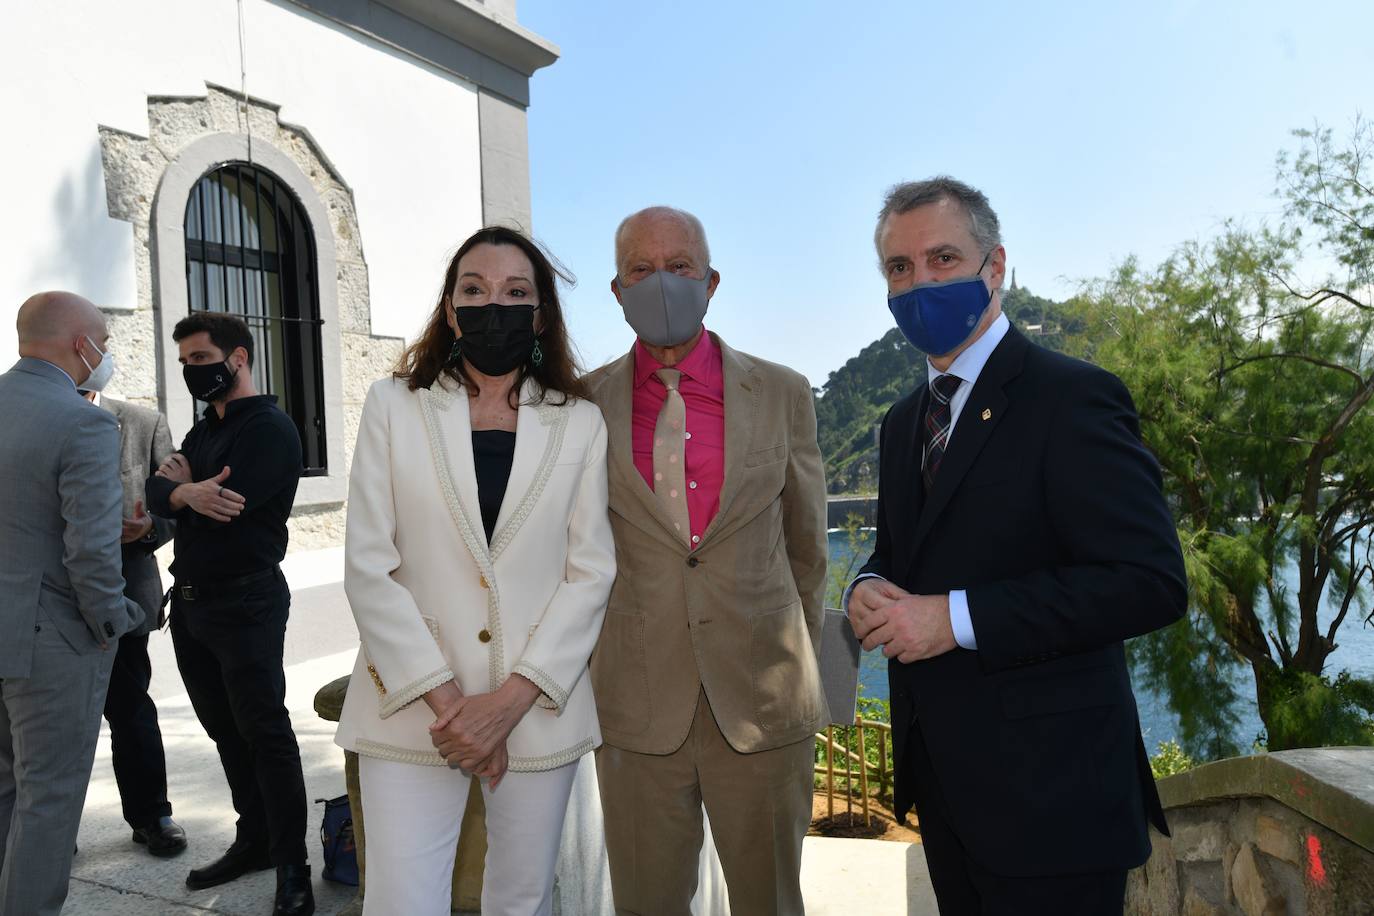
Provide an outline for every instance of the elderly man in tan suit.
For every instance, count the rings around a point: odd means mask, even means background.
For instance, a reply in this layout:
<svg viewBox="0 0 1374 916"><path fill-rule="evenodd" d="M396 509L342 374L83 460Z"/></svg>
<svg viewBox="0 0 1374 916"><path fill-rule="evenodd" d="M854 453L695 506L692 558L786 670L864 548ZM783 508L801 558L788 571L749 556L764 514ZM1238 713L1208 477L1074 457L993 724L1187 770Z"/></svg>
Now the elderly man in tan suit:
<svg viewBox="0 0 1374 916"><path fill-rule="evenodd" d="M610 285L638 339L628 354L591 374L587 382L609 428L610 509L619 569L591 670L604 741L597 760L616 913L686 916L696 885L704 803L727 883L732 912L745 916L803 913L799 879L802 841L810 821L815 732L826 716L817 667L827 553L825 490L811 389L800 373L733 350L701 323L719 281L700 221L681 211L657 206L629 216L616 231L617 276Z"/></svg>

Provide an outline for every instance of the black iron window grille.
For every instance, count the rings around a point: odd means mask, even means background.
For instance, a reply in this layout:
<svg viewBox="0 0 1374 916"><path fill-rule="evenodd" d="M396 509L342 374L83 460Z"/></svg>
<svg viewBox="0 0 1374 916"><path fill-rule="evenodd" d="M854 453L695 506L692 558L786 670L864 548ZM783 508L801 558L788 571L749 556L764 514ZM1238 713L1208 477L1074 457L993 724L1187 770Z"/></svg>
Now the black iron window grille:
<svg viewBox="0 0 1374 916"><path fill-rule="evenodd" d="M266 170L244 163L229 163L207 173L197 183L187 204L185 222L186 272L190 311L229 312L245 319L255 339L254 379L258 392L276 395L279 403L296 424L302 439L306 477L327 475L326 427L319 304L314 235L306 212L289 189ZM197 418L206 407L197 401Z"/></svg>

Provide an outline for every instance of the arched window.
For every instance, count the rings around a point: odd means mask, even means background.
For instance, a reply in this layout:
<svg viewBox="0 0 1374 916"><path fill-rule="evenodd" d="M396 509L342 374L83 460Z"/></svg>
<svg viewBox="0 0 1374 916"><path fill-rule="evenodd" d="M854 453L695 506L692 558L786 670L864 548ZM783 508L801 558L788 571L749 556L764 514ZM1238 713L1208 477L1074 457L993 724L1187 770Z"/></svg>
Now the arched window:
<svg viewBox="0 0 1374 916"><path fill-rule="evenodd" d="M306 476L327 475L321 330L314 235L305 211L288 188L267 171L245 163L229 163L204 174L191 193L185 213L186 273L189 311L231 312L245 319L255 338L254 377L258 392L277 395L279 404L296 423L302 440Z"/></svg>

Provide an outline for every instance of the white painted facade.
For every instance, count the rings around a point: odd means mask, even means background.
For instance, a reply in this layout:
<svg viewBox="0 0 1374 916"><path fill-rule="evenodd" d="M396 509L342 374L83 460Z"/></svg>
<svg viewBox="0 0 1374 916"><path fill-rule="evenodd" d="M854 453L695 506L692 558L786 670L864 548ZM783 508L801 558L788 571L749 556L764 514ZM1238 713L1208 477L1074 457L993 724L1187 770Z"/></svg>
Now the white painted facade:
<svg viewBox="0 0 1374 916"><path fill-rule="evenodd" d="M524 126L530 74L556 59L557 49L516 25L514 3L461 0L49 0L6 5L0 16L0 108L8 134L0 149L9 212L0 224L0 370L18 357L13 325L18 306L36 290L69 288L108 310L121 369L110 392L166 410L177 438L191 425L191 404L176 373L170 325L185 312L185 292L171 289L186 272L177 219L186 202L158 199L170 188L194 184L197 174L174 176L177 168L214 168L214 156L274 163L297 176L290 184L314 218L319 268L330 450L329 480L305 480L296 514L319 516L297 531L311 547L340 542L344 485L362 391L384 372L433 307L448 254L471 232L488 221L529 225L528 162Z"/></svg>

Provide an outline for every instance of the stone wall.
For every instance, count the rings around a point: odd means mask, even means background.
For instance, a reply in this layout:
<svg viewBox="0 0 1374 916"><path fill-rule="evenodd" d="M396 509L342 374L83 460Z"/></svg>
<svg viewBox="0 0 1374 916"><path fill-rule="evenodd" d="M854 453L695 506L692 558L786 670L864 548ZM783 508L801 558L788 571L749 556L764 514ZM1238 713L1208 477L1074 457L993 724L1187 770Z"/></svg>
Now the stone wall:
<svg viewBox="0 0 1374 916"><path fill-rule="evenodd" d="M1319 916L1374 913L1374 748L1334 748L1291 751L1220 761L1160 781L1159 786L1173 838L1152 832L1153 853L1148 863L1130 874L1126 912L1135 916L1208 916L1216 914Z"/></svg>
<svg viewBox="0 0 1374 916"><path fill-rule="evenodd" d="M321 262L332 274L319 290L325 335L336 335L338 359L333 366L326 360L326 423L341 430L341 455L330 454L330 478L346 481L367 386L390 373L404 347L401 339L372 335L368 272L352 191L305 128L281 122L275 105L209 85L203 98L150 98L148 105L149 134L146 138L110 128L99 129L109 215L133 224L138 298L133 310L109 310L112 345L121 359L117 392L132 401L168 412L168 385L181 385L168 369L171 323L163 312L171 291L159 288L158 256L158 238L168 238L154 223L157 197L168 169L193 144L212 136L251 136L249 150L269 148L284 155L310 184L307 188L291 188L300 197L321 203L328 218L314 226ZM345 513L342 486L337 486L335 499L299 498L290 524L292 549L311 549L342 545ZM327 395L331 388L341 393L337 399Z"/></svg>

